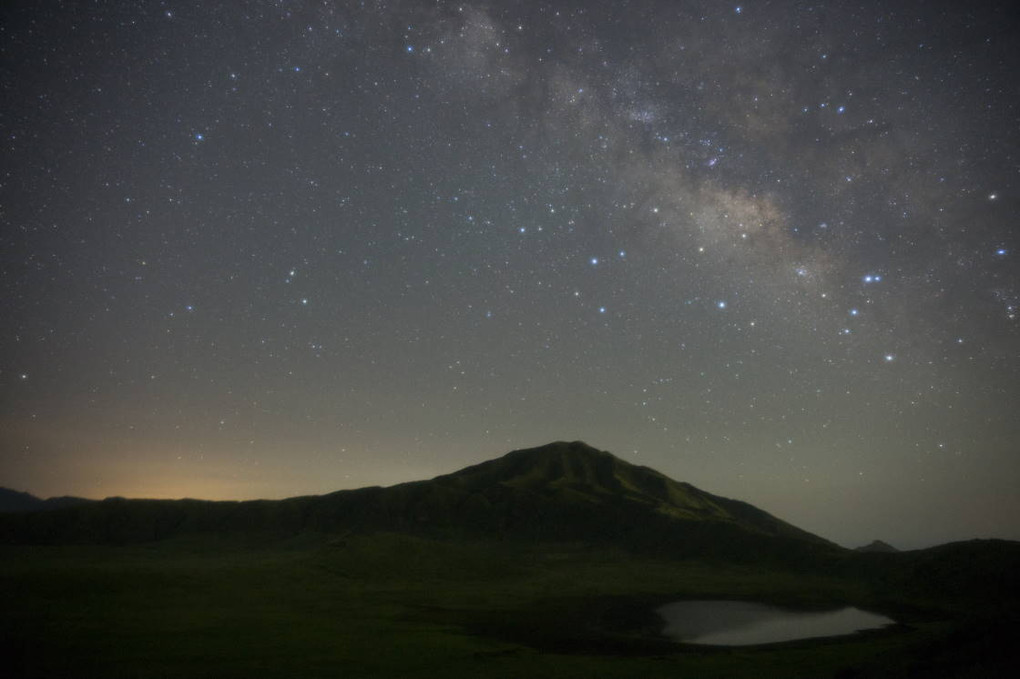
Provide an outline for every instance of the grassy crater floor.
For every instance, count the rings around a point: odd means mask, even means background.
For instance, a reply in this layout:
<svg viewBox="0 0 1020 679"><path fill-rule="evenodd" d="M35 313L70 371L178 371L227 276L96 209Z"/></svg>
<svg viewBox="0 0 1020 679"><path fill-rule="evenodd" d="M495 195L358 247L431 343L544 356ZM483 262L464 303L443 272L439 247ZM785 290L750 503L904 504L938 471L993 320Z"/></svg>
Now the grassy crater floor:
<svg viewBox="0 0 1020 679"><path fill-rule="evenodd" d="M645 557L584 545L445 542L391 534L330 539L312 535L281 542L187 538L140 546L0 547L1 630L5 676L16 677L430 677L851 677L932 676L1002 676L1013 659L1005 649L1017 628L939 607L937 602L899 600L878 594L862 580ZM659 637L655 606L682 598L748 599L810 608L851 604L882 611L904 624L883 631L840 638L736 649L714 649L673 643Z"/></svg>

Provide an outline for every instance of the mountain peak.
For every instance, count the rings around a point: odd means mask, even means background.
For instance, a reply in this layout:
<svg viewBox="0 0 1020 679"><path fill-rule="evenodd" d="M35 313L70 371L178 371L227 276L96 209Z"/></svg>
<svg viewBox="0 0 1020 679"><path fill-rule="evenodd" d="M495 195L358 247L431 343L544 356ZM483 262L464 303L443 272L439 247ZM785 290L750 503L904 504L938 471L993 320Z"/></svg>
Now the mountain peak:
<svg viewBox="0 0 1020 679"><path fill-rule="evenodd" d="M521 452L528 451L554 453L568 451L578 453L582 453L604 455L609 455L610 453L603 451L592 446L581 440L573 441L556 441L533 448L529 449L521 449L513 452Z"/></svg>
<svg viewBox="0 0 1020 679"><path fill-rule="evenodd" d="M632 466L608 452L599 450L581 441L558 441L538 447L514 450L500 457L439 477L462 487L480 488L496 485L535 490L540 488L571 487L596 492L617 492L621 490L618 475L619 468Z"/></svg>
<svg viewBox="0 0 1020 679"><path fill-rule="evenodd" d="M493 461L506 460L513 460L528 461L534 464L547 464L551 459L578 465L588 465L613 461L626 464L611 453L598 449L578 440L569 442L565 441L558 441L532 448L514 450Z"/></svg>
<svg viewBox="0 0 1020 679"><path fill-rule="evenodd" d="M557 441L533 448L518 449L505 454L502 458L515 457L535 458L536 459L560 456L571 456L577 459L589 458L596 459L617 458L609 452L598 449L580 440L573 441Z"/></svg>
<svg viewBox="0 0 1020 679"><path fill-rule="evenodd" d="M880 540L874 540L867 545L855 548L855 551L869 553L895 553L901 551L896 548Z"/></svg>
<svg viewBox="0 0 1020 679"><path fill-rule="evenodd" d="M638 509L662 520L686 522L710 522L714 524L736 526L754 533L792 538L822 543L826 541L788 524L749 504L712 495L689 484L676 481L653 469L633 464L581 441L557 441L539 447L515 450L500 457L437 478L432 481L448 489L489 498L505 492L514 492L519 500L538 501L576 510L595 511L596 506L609 513L627 513Z"/></svg>

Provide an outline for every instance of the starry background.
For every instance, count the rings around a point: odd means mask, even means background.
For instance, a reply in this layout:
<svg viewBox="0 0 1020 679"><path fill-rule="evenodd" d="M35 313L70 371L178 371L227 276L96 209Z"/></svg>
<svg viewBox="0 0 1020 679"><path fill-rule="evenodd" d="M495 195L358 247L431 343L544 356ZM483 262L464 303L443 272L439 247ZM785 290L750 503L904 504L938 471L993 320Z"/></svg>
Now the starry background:
<svg viewBox="0 0 1020 679"><path fill-rule="evenodd" d="M1020 269L1017 265L1020 31L1008 3L602 2L33 2L4 2L0 24L3 162L0 192L0 484L42 495L275 498L431 477L523 447L576 438L715 493L748 501L802 527L852 547L878 537L907 548L972 537L1020 538Z"/></svg>

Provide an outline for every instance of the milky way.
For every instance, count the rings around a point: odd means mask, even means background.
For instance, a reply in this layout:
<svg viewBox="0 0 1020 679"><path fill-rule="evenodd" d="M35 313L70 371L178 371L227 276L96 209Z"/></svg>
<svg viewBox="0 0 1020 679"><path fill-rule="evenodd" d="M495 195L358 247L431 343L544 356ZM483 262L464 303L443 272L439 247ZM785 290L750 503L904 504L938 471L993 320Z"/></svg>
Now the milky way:
<svg viewBox="0 0 1020 679"><path fill-rule="evenodd" d="M1020 269L1017 265L1020 31L1006 3L747 3L649 2L462 2L6 3L1 15L3 176L1 189L0 484L44 495L240 498L289 496L430 477L522 447L577 438L718 494L750 501L804 528L849 545L881 538L907 548L967 537L1020 537Z"/></svg>

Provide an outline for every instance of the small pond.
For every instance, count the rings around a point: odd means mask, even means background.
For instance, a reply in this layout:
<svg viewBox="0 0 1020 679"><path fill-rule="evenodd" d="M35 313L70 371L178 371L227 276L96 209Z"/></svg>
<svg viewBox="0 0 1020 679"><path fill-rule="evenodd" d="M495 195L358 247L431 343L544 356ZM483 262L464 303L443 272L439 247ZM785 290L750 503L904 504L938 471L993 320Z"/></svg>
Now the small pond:
<svg viewBox="0 0 1020 679"><path fill-rule="evenodd" d="M735 601L681 601L662 606L655 611L667 622L662 634L676 641L706 645L737 646L773 643L818 637L844 635L864 630L881 628L896 622L887 617L850 607L827 611L796 611L753 602Z"/></svg>

